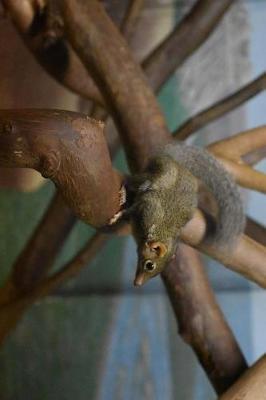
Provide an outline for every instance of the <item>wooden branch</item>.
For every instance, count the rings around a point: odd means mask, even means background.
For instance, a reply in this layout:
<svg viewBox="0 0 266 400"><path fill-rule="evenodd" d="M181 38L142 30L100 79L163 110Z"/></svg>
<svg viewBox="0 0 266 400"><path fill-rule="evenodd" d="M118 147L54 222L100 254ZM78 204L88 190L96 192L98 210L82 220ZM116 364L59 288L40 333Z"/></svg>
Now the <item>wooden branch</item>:
<svg viewBox="0 0 266 400"><path fill-rule="evenodd" d="M128 108L132 101L136 108L141 106L132 97L132 92L129 86L128 93L119 86L123 86L122 71L118 81L115 67L118 59L119 65L125 65L133 76L134 64L130 61L130 69L126 60L128 56L125 45L119 37L117 32L103 15L103 10L100 9L100 4L92 0L89 5L81 5L78 1L70 0L64 10L69 37L86 64L90 68L97 74L97 78L108 88L108 101L113 100L115 111L122 120L126 104ZM229 267L236 270L265 287L265 277L266 269L264 263L266 249L258 244L246 238L242 238L237 245L235 251L229 255L225 255L223 251L200 245L199 248L207 252L224 263ZM188 223L183 233L183 238L194 245L202 240L206 227L206 222L201 214ZM139 118L139 114L133 113L129 117L124 117L124 129L122 134L128 136L127 140L130 144L127 151L131 148L138 147L138 131L130 129L131 123L131 119ZM149 152L157 145L153 143L154 136L148 134L149 130L149 125L145 128L145 122L144 120L142 130L145 130L145 140L149 141L148 146ZM75 8L77 17L78 14L86 15L86 18L78 18L79 23L70 19ZM94 40L92 41L87 29L93 29L94 35ZM101 48L106 48L105 57L101 57ZM99 58L87 54L89 48L91 53L97 53ZM138 75L142 72L135 66L135 74ZM113 47L116 47L115 58L112 58ZM121 95L118 103L116 96L118 92ZM136 157L143 157L139 152ZM111 47L110 40L111 36L113 42ZM101 37L100 31L105 30ZM162 144L165 139L161 138ZM167 141L167 134L164 135ZM112 87L116 87L116 92ZM108 47L106 44L108 39Z"/></svg>
<svg viewBox="0 0 266 400"><path fill-rule="evenodd" d="M228 172L232 175L237 183L241 186L248 189L255 190L262 193L266 193L266 174L262 172L257 171L251 167L243 163L239 164L240 163L232 161L224 158L216 157L223 165Z"/></svg>
<svg viewBox="0 0 266 400"><path fill-rule="evenodd" d="M262 287L266 288L266 269L265 264L266 248L248 237L244 235L241 236L231 251L225 249L221 249L210 246L203 245L202 241L205 235L206 229L206 220L201 212L197 211L195 215L182 230L181 237L184 242L195 247L221 263L230 269L238 273Z"/></svg>
<svg viewBox="0 0 266 400"><path fill-rule="evenodd" d="M27 307L40 297L49 293L68 278L74 275L88 263L99 249L103 246L107 239L105 235L96 233L89 241L85 247L64 267L59 272L44 280L45 275L51 266L62 244L62 240L66 237L74 222L74 218L72 213L65 205L62 201L60 195L57 194L52 201L44 217L39 224L32 237L18 258L12 271L5 285L0 290L0 319L6 323L0 325L0 342L5 338L14 327L21 317ZM111 135L109 130L106 137L111 157L114 156L119 146L116 136ZM95 106L92 110L92 118L106 119L109 115L101 107ZM124 26L125 29L128 23L132 22L129 15L127 22ZM134 17L136 21L137 16L135 12ZM10 316L6 319L6 313ZM49 241L45 240L49 236Z"/></svg>
<svg viewBox="0 0 266 400"><path fill-rule="evenodd" d="M176 318L178 322L179 332L185 342L192 346L201 364L205 370L213 386L219 395L229 388L234 381L244 372L247 367L246 362L236 341L230 328L226 322L220 309L215 299L213 292L210 288L208 280L198 254L189 247L185 245L180 245L177 255L177 259L171 262L162 276L171 301Z"/></svg>
<svg viewBox="0 0 266 400"><path fill-rule="evenodd" d="M75 53L61 36L58 32L61 23L58 19L54 18L55 28L47 25L47 19L43 17L47 11L39 7L38 2L34 2L30 0L16 1L18 0L2 0L5 7L16 27L22 36L25 43L42 67L54 78L60 83L72 91L84 97L103 104L103 99L97 87L88 74L82 63ZM33 31L32 27L36 28Z"/></svg>
<svg viewBox="0 0 266 400"><path fill-rule="evenodd" d="M141 71L132 59L126 45L113 25L104 12L100 3L93 0L87 3L76 0L68 0L62 8L68 37L72 45L78 53L86 66L96 79L99 86L105 88L103 93L113 115L120 130L120 134L126 145L126 151L131 162L131 169L141 170L144 166L150 152L159 145L163 145L170 140L170 136L163 123L163 119L152 95L149 91L143 78ZM182 287L186 298L190 298L190 290L185 289L186 282L184 279ZM231 341L232 337L228 338L226 328L224 342ZM117 71L118 66L120 66L120 73L118 78ZM237 368L233 367L231 371L236 372ZM171 300L175 305L175 297ZM163 276L167 277L167 270ZM236 366L239 362L234 360ZM240 354L238 360L242 359ZM101 52L104 47L104 54ZM153 130L156 124L156 131ZM168 280L171 282L171 275ZM134 159L131 158L134 153Z"/></svg>
<svg viewBox="0 0 266 400"><path fill-rule="evenodd" d="M80 273L81 270L88 266L88 265L94 258L99 252L110 238L110 235L101 234L96 232L88 241L82 249L59 271L50 277L48 277L33 288L26 296L31 298L32 302L33 302L37 299L45 296L52 293L54 291L67 280L72 278Z"/></svg>
<svg viewBox="0 0 266 400"><path fill-rule="evenodd" d="M41 172L43 176L51 179L60 191L65 201L78 217L95 227L106 225L110 219L119 209L119 192L121 185L121 178L113 170L107 146L103 133L103 124L77 113L63 111L41 110L0 110L0 167L24 167L33 168Z"/></svg>
<svg viewBox="0 0 266 400"><path fill-rule="evenodd" d="M58 192L51 201L43 217L24 248L17 259L4 285L0 289L0 311L4 305L12 303L19 296L26 293L36 282L40 281L51 267L59 250L62 246L65 239L69 233L75 221L74 215L70 209L66 207ZM1 319L1 310L0 312L0 321Z"/></svg>
<svg viewBox="0 0 266 400"><path fill-rule="evenodd" d="M250 218L247 218L247 220L245 232L247 236L248 236L257 242L264 246L266 246L266 228L257 222Z"/></svg>
<svg viewBox="0 0 266 400"><path fill-rule="evenodd" d="M79 213L83 200L76 197L77 189L82 197L85 194L93 196L93 203L83 205L88 209L83 211L88 216L96 205L103 209L97 214L101 218L109 204L99 204L105 201L102 196L106 189L114 194L114 201L117 196L117 204L105 223L113 216L113 212L119 208L119 199L118 193L121 182L111 189L111 182L104 181L103 176L108 176L114 183L120 181L120 177L112 168L102 129L96 122L76 113L56 111L30 110L20 111L0 111L0 164L8 165L33 167L52 179L61 190L65 190L70 198L70 203L81 201L76 207ZM58 193L52 201L46 213L24 249L17 260L13 269L4 287L0 289L0 338L4 339L13 328L33 299L30 295L32 289L42 280L52 264L74 222L74 217L71 211L66 207ZM102 200L97 200L98 194ZM98 187L102 184L107 187ZM99 166L102 172L98 171Z"/></svg>
<svg viewBox="0 0 266 400"><path fill-rule="evenodd" d="M61 3L68 38L71 44L93 76L99 88L103 89L106 101L118 128L121 134L121 139L124 144L129 164L133 170L141 170L147 162L147 155L150 151L150 141L152 140L154 145L158 145L169 138L165 122L155 98L146 83L145 78L140 68L135 62L125 42L100 5L93 0L88 3L79 4L73 16L73 2ZM117 69L121 70L121 64L127 72L127 78L122 81L121 74L117 74ZM108 47L103 54L102 50L108 42ZM149 134L143 135L143 126ZM111 33L114 40L108 40ZM130 93L130 107L127 101ZM101 21L96 27L95 21ZM117 51L119 45L121 50ZM104 90L108 86L108 91Z"/></svg>
<svg viewBox="0 0 266 400"><path fill-rule="evenodd" d="M257 361L253 366L249 368L237 382L225 393L218 400L265 400L266 396L265 373L266 375L266 357L265 355Z"/></svg>
<svg viewBox="0 0 266 400"><path fill-rule="evenodd" d="M56 256L74 224L75 218L72 212L64 203L59 193L56 193L42 219L33 233L27 244L15 262L11 275L11 279L16 295L20 292L25 292L44 277L47 272L52 266Z"/></svg>
<svg viewBox="0 0 266 400"><path fill-rule="evenodd" d="M216 142L208 146L208 150L215 155L216 158L220 160L225 167L234 177L237 183L246 188L259 191L266 194L266 174L255 170L248 165L244 163L244 157L258 151L266 146L266 126L263 126L246 131L225 139ZM263 153L260 153L256 158L261 157Z"/></svg>
<svg viewBox="0 0 266 400"><path fill-rule="evenodd" d="M234 161L238 161L247 154L265 147L266 145L266 125L245 131L231 137L220 140L208 146L208 150L214 154L215 156L223 158Z"/></svg>
<svg viewBox="0 0 266 400"><path fill-rule="evenodd" d="M208 108L202 111L191 118L178 128L173 134L176 138L180 140L184 140L197 131L211 122L221 117L227 113L235 109L264 90L265 90L266 86L266 73L264 73L234 93L227 97L217 102Z"/></svg>
<svg viewBox="0 0 266 400"><path fill-rule="evenodd" d="M117 112L119 118L120 116L121 118L120 106L121 108L121 102L120 104L119 101L116 103L116 107L115 111ZM14 305L14 309L16 310L16 313L18 309L22 309L23 308L25 303L24 304L16 305L16 308ZM124 120L124 127L127 128L127 124L130 124L131 122L130 120L126 120L125 122ZM147 103L149 99L149 96L146 97ZM144 92L144 97L148 94ZM122 94L126 97L127 94L125 93ZM134 68L134 66L135 65L131 64L132 68ZM111 93L111 97L113 94L114 93ZM26 300L24 301L28 304ZM118 49L121 49L119 46ZM96 67L97 67L97 62L96 65L95 63ZM135 114L135 118L137 117ZM133 142L134 143L135 143L134 139ZM134 118L133 116L132 118ZM131 134L133 134L132 132ZM119 82L118 83L119 85Z"/></svg>
<svg viewBox="0 0 266 400"><path fill-rule="evenodd" d="M54 261L56 255L56 251L60 250L62 239L65 238L75 220L71 211L66 207L58 192L54 197L49 206L45 215L37 227L31 238L15 263L11 276L4 289L8 288L5 293L10 292L10 288L16 294L27 291L35 283L41 280ZM125 30L137 20L138 14L141 10L139 1L134 1L129 10L123 26ZM106 137L111 158L114 157L119 146L117 136L113 137L108 131ZM108 117L106 110L96 104L92 109L91 114L91 118L103 121ZM93 248L95 240L89 241ZM23 16L26 22L30 16ZM85 248L86 254L89 254L89 248ZM104 236L104 235L96 234L96 238ZM48 236L51 241L44 241ZM22 17L19 13L18 17ZM36 267L38 264L38 270Z"/></svg>
<svg viewBox="0 0 266 400"><path fill-rule="evenodd" d="M4 5L10 14L17 28L23 36L25 42L39 62L52 76L62 84L71 90L102 105L105 104L101 94L88 73L73 50L58 32L58 26L52 29L47 30L45 25L38 19L38 15L43 11L35 7L32 1L28 0L24 0L23 3L16 0L3 0ZM210 0L199 0L197 4L166 39L147 58L142 65L153 89L157 91L169 77L173 71L177 69L193 52L197 48L201 45L213 30L228 8L233 2L229 0L221 0L217 3ZM141 0L135 0L136 4L129 14L139 13ZM36 28L34 33L31 28L34 25ZM127 34L130 35L129 28Z"/></svg>
<svg viewBox="0 0 266 400"><path fill-rule="evenodd" d="M60 271L51 276L41 281L35 281L35 285L27 288L27 291L21 292L17 290L12 292L12 296L6 296L6 302L0 302L0 345L13 329L24 313L27 308L37 300L51 293L60 285L68 279L78 274L83 268L87 266L94 257L100 248L104 245L108 238L109 237L103 234L96 233L71 261L66 264ZM0 289L0 300L3 298L2 289ZM44 241L45 245L43 246L47 246L47 241ZM36 264L32 266L36 267ZM35 271L36 268L32 269Z"/></svg>
<svg viewBox="0 0 266 400"><path fill-rule="evenodd" d="M250 152L243 156L242 158L245 163L249 165L255 165L263 159L266 158L266 146L265 146Z"/></svg>
<svg viewBox="0 0 266 400"><path fill-rule="evenodd" d="M229 0L222 0L218 1L206 0L198 0L190 11L172 32L143 63L143 67L146 73L151 86L155 91L159 90L163 84L182 63L206 40L213 31L228 9L235 1Z"/></svg>
<svg viewBox="0 0 266 400"><path fill-rule="evenodd" d="M129 44L130 45L133 34L134 29L137 22L141 15L144 4L144 0L130 0L126 13L121 23L120 30L123 34ZM107 127L106 135L108 146L110 152L111 158L116 154L120 146L120 140L116 130L112 127L108 129L108 123L109 115L107 110L100 105L95 102L92 110L91 117L97 120L100 120L106 123Z"/></svg>
<svg viewBox="0 0 266 400"><path fill-rule="evenodd" d="M136 25L137 22L143 9L144 4L144 0L130 0L128 8L121 25L121 31L123 34L127 39L127 40L131 39L132 36L134 32Z"/></svg>
<svg viewBox="0 0 266 400"><path fill-rule="evenodd" d="M32 23L34 19L37 12L42 14L43 8L39 2L34 2L30 0L21 2L14 0L2 0L2 5L7 13L10 13L14 22L23 30L28 29Z"/></svg>
<svg viewBox="0 0 266 400"><path fill-rule="evenodd" d="M263 249L253 246L253 243L249 243L250 254L258 254L258 256L254 258L255 260L254 271L250 271L246 261L241 259L240 262L234 254L230 260L229 266L233 269L235 268L238 271L249 277L263 286L265 285L264 276L260 279L257 278L258 273L256 272L263 268L262 267ZM135 126L140 129L135 130L131 130L128 136L127 140L130 146L137 148L141 142L143 135L142 136L143 127L138 125L135 120ZM202 232L204 232L206 225L205 219L201 217L200 222L197 227L196 233L200 236ZM192 234L187 230L187 236L188 237L184 236L188 243L195 244L195 231L191 230ZM149 151L154 147L153 139L153 135L145 135L147 143L146 145ZM128 96L126 92L123 92L124 96L121 101L123 102L123 109L125 109L131 101L127 96ZM131 123L130 118L135 119L140 115L132 112L129 119L128 117L123 123L130 125ZM216 254L212 248L211 253L214 257L224 261L224 257L219 253ZM167 133L163 126L162 135L165 139L161 141L167 140ZM120 105L117 105L117 101L116 104L120 119L121 112L119 110ZM136 152L136 157L141 159L141 154ZM191 226L195 225L195 218L191 222ZM116 69L113 68L112 73L116 75ZM116 97L117 93L114 91L111 95ZM139 162L140 166L143 162L143 157ZM111 67L107 62L107 69ZM150 93L146 98L148 102L147 98L152 95ZM204 249L205 251L209 252L209 249ZM134 105L137 107L137 100ZM107 70L105 76L108 76ZM123 132L127 132L126 128ZM149 118L152 120L151 115ZM133 64L131 61L131 67ZM144 92L144 98L146 93ZM146 128L145 131L149 131ZM131 139L133 135L133 140ZM246 268L248 272L245 271ZM199 238L202 239L202 236ZM199 243L199 239L197 243ZM142 102L139 103L142 104ZM145 120L142 121L145 122Z"/></svg>

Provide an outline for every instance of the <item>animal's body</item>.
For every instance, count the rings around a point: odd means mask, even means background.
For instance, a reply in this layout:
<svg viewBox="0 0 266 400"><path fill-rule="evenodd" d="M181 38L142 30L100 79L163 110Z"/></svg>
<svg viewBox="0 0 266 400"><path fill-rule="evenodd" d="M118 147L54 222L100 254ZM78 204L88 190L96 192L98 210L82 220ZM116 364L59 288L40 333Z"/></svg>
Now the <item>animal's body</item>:
<svg viewBox="0 0 266 400"><path fill-rule="evenodd" d="M151 158L144 172L129 178L127 184L127 193L130 198L130 204L125 213L130 219L138 250L138 263L135 284L140 285L163 270L170 258L174 255L181 229L192 217L198 202L198 179L202 181L212 193L217 203L218 213L216 220L215 229L207 234L205 241L219 247L231 249L235 240L243 231L245 219L240 194L236 185L232 178L215 158L204 149L179 143L166 145L163 150Z"/></svg>

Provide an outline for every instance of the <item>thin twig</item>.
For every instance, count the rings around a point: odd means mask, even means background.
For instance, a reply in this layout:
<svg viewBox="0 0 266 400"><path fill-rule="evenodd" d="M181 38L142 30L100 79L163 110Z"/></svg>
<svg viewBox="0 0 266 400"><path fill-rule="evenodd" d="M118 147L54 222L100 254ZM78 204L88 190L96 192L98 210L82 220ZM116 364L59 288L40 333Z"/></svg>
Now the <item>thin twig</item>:
<svg viewBox="0 0 266 400"><path fill-rule="evenodd" d="M59 287L65 281L75 276L84 268L89 264L97 253L103 246L109 238L109 236L99 233L95 233L88 241L82 249L64 266L57 272L50 277L35 282L28 290L23 292L17 291L13 292L13 297L9 297L8 301L2 303L0 309L0 316L9 307L13 308L15 304L27 304L27 306L33 303L37 300L51 293ZM9 326L3 327L5 332L9 330ZM3 334L0 330L0 339Z"/></svg>
<svg viewBox="0 0 266 400"><path fill-rule="evenodd" d="M264 73L234 93L227 97L217 102L210 107L204 110L192 117L177 129L173 134L173 136L180 140L184 140L190 136L198 130L205 126L211 122L219 118L238 107L256 95L265 90L266 86L266 73Z"/></svg>
<svg viewBox="0 0 266 400"><path fill-rule="evenodd" d="M217 1L209 0L198 0L189 12L181 21L177 26L149 56L145 60L142 65L152 88L157 92L177 68L181 66L184 61L202 45L217 26L224 15L234 1L230 0L221 0Z"/></svg>
<svg viewBox="0 0 266 400"><path fill-rule="evenodd" d="M56 255L61 248L65 240L73 226L76 219L72 211L64 203L60 194L56 192L43 217L36 228L27 244L17 259L12 270L12 281L18 292L23 292L42 279L53 264Z"/></svg>
<svg viewBox="0 0 266 400"><path fill-rule="evenodd" d="M126 40L130 40L136 28L136 25L139 18L144 5L144 0L130 0L128 7L120 28L122 33L128 39Z"/></svg>
<svg viewBox="0 0 266 400"><path fill-rule="evenodd" d="M266 227L264 226L263 226L256 221L250 218L247 218L246 228L245 231L246 235L247 235L254 240L264 246L266 246Z"/></svg>

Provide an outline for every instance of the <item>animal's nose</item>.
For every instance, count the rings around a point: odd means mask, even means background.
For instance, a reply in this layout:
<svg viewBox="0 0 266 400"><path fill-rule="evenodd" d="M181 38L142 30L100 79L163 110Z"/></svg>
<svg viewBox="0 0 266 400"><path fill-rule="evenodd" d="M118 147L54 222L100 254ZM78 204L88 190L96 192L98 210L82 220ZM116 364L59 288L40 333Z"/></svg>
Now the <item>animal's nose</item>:
<svg viewBox="0 0 266 400"><path fill-rule="evenodd" d="M145 282L145 275L144 273L141 273L137 274L135 279L134 282L134 286L138 287L142 286Z"/></svg>

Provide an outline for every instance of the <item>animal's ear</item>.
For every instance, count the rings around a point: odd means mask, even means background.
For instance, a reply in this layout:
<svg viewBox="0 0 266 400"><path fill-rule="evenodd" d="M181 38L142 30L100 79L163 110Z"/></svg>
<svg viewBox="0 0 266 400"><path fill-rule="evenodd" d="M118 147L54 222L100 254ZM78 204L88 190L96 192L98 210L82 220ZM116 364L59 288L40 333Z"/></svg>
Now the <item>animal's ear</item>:
<svg viewBox="0 0 266 400"><path fill-rule="evenodd" d="M167 252L167 247L164 243L157 241L158 242L153 242L149 243L149 244L151 251L156 253L156 255L160 258L164 257Z"/></svg>

